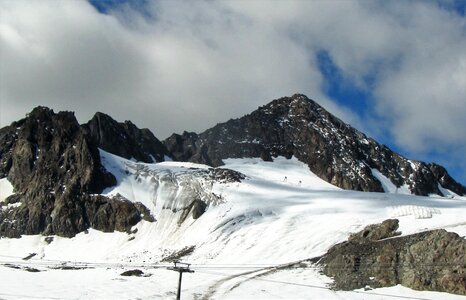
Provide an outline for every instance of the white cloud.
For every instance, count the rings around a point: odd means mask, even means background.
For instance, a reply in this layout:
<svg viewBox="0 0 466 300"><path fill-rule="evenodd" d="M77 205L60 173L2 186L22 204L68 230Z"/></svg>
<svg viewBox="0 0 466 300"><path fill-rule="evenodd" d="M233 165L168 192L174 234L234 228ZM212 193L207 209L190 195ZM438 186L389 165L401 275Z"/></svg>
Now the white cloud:
<svg viewBox="0 0 466 300"><path fill-rule="evenodd" d="M0 122L2 126L20 117L37 105L47 105L59 110L75 110L81 121L87 121L96 110L107 112L118 120L130 119L140 126L150 127L159 138L186 129L199 131L232 117L238 117L275 98L300 92L318 101L331 111L360 128L389 124L389 131L400 146L418 153L437 150L444 146L466 149L466 135L463 128L466 115L466 36L466 18L441 9L430 2L402 1L365 2L351 1L273 1L220 1L164 1L150 2L146 9L153 18L145 18L127 6L106 15L101 14L85 1L0 1ZM374 112L384 123L364 124L347 108L338 105L321 90L324 80L319 70L315 55L319 50L325 50L348 79L374 94ZM373 85L367 87L366 76L374 77Z"/></svg>
<svg viewBox="0 0 466 300"><path fill-rule="evenodd" d="M437 143L449 145L466 145L466 135L463 129L466 118L466 29L464 21L446 13L435 10L430 7L421 7L412 11L412 24L404 33L406 41L403 45L403 61L398 68L386 73L381 79L375 92L377 97L379 112L392 120L392 131L398 143L414 151L418 151L424 148L429 148Z"/></svg>
<svg viewBox="0 0 466 300"><path fill-rule="evenodd" d="M333 104L319 89L323 78L313 63L312 54L285 34L232 9L223 3L192 2L158 2L153 6L156 22L148 21L128 10L110 15L101 15L87 3L80 1L43 1L33 2L3 2L0 32L2 65L0 83L2 87L0 120L3 126L20 117L37 105L47 105L57 109L75 110L82 121L88 120L96 110L107 112L118 119L133 119L138 125L151 128L161 137L186 129L201 130L232 117L238 117L275 98L300 92L319 101L347 120L357 120L352 113Z"/></svg>
<svg viewBox="0 0 466 300"><path fill-rule="evenodd" d="M58 109L76 110L78 113L88 115L97 109L103 110L107 107L115 107L116 102L121 110L130 106L124 102L121 97L128 97L140 88L139 84L143 77L143 68L145 59L141 57L140 52L136 46L139 38L125 29L113 18L100 15L85 2L77 1L30 2L14 1L2 2L0 24L1 58L0 83L2 92L1 97L1 122L4 124L18 118L38 104L48 105Z"/></svg>
<svg viewBox="0 0 466 300"><path fill-rule="evenodd" d="M237 1L234 6L255 20L261 20L276 28L286 28L298 37L298 42L312 51L325 49L345 76L364 89L369 89L374 95L375 113L388 122L390 132L399 146L418 153L439 150L453 146L465 148L466 136L464 129L466 114L466 18L449 11L443 10L429 2L402 1L377 2L335 1L323 1L293 2L300 7L290 6L285 8L278 5L264 11L257 0L248 7ZM376 77L369 87L364 79L368 76ZM378 126L385 126L386 122L379 122ZM283 7L289 2L280 2Z"/></svg>

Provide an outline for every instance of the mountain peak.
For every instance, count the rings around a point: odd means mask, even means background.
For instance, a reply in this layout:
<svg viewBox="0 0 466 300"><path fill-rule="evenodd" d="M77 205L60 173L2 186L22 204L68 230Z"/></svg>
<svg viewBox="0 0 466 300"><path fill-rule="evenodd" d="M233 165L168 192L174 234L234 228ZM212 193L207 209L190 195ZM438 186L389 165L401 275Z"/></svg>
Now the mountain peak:
<svg viewBox="0 0 466 300"><path fill-rule="evenodd" d="M117 122L110 116L98 111L91 120L82 127L85 132L98 147L106 151L120 156L126 158L151 163L151 162L164 161L165 157L168 153L162 143L147 129L140 129L130 121L126 121L122 123Z"/></svg>
<svg viewBox="0 0 466 300"><path fill-rule="evenodd" d="M23 119L16 122L9 126L0 129L0 178L7 177L13 186L16 193L6 199L6 204L15 204L7 209L0 209L0 236L18 237L22 234L55 234L69 237L90 227L105 231L128 230L140 220L146 209L142 205L130 203L124 199L106 197L99 194L106 188L116 184L116 178L103 167L98 147L120 145L112 150L125 151L132 157L139 155L143 158L154 160L150 154L161 155L163 159L165 148L153 135L139 129L134 125L119 123L103 113L97 113L87 125L80 126L72 112L64 112L54 113L52 109L44 107L37 107ZM157 152L156 147L161 147L163 151Z"/></svg>
<svg viewBox="0 0 466 300"><path fill-rule="evenodd" d="M0 130L0 177L7 177L14 187L16 193L7 202L21 204L9 210L0 210L0 220L16 220L12 222L4 222L0 228L0 236L16 237L22 234L36 234L40 233L70 236L85 229L88 224L88 219L80 205L84 205L85 195L99 193L105 188L116 183L115 177L100 167L100 158L98 150L87 139L83 133L73 113L69 112L54 113L53 110L43 107L37 107L27 117Z"/></svg>
<svg viewBox="0 0 466 300"><path fill-rule="evenodd" d="M403 190L406 192L420 195L437 194L442 195L442 188L448 189L460 195L466 194L466 188L453 180L441 180L441 178L451 178L444 168L436 168L435 172L426 164L422 162L416 163L403 157L365 135L331 114L314 101L301 94L296 94L290 97L283 97L272 101L244 117L219 124L197 135L173 135L163 142L176 160L186 160L218 166L223 164L224 158L260 157L266 161L278 156L290 157L294 156L308 165L311 171L328 182L345 189L378 192Z"/></svg>
<svg viewBox="0 0 466 300"><path fill-rule="evenodd" d="M34 108L33 109L28 115L29 116L37 115L48 114L54 114L54 110L48 107L42 106L38 106Z"/></svg>
<svg viewBox="0 0 466 300"><path fill-rule="evenodd" d="M115 122L115 121L112 117L105 113L101 112L96 112L92 118L90 119L92 120L96 119L109 121L110 122Z"/></svg>
<svg viewBox="0 0 466 300"><path fill-rule="evenodd" d="M61 111L57 113L55 113L53 109L43 106L37 106L29 113L27 114L25 119L21 120L22 121L27 121L31 119L38 120L42 122L49 121L55 118L63 120L67 120L72 122L73 123L77 123L74 113L75 112L69 111Z"/></svg>

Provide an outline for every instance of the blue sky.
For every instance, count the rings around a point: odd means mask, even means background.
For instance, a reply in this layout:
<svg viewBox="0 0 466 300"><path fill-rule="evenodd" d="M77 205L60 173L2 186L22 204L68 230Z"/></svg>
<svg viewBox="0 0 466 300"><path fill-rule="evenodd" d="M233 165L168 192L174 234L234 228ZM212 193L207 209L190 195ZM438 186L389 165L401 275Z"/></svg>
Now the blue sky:
<svg viewBox="0 0 466 300"><path fill-rule="evenodd" d="M133 2L133 4L138 2L138 1L118 0L105 0L101 1L97 0L90 0L89 2L100 12L105 14L109 13L112 9L114 9L119 6L127 4L131 5Z"/></svg>
<svg viewBox="0 0 466 300"><path fill-rule="evenodd" d="M351 79L346 77L343 73L333 61L331 57L327 51L322 50L316 53L319 70L324 78L322 89L326 95L335 100L339 104L343 106L349 106L349 108L357 113L362 119L366 118L368 114L371 115L370 104L373 99L370 90L370 86L372 83L374 74L371 72L373 76L369 76L363 79L365 85L369 86L369 88L362 88L356 85Z"/></svg>
<svg viewBox="0 0 466 300"><path fill-rule="evenodd" d="M2 83L0 122L2 126L21 117L37 105L47 105L57 110L74 110L81 122L89 119L95 111L103 111L120 120L130 119L140 126L149 128L160 138L188 129L201 131L230 118L239 117L276 98L298 92L306 94L345 121L409 158L442 163L459 180L466 184L466 135L464 131L466 116L466 34L465 1L276 1L273 6L267 1L138 1L134 0L50 1L19 1L0 2L0 8L4 13L0 21L0 37L3 47Z"/></svg>
<svg viewBox="0 0 466 300"><path fill-rule="evenodd" d="M326 50L316 51L316 55L319 70L323 76L324 80L321 87L325 94L342 106L346 106L349 109L355 112L362 121L372 119L374 113L372 106L374 96L371 92L371 87L374 83L377 73L377 69L372 70L364 79L364 83L367 88L362 88L354 83L351 78L347 78L334 62ZM145 16L150 16L150 12L146 9L149 4L147 0L90 0L90 3L100 12L104 14L109 14L114 10L122 6L130 7ZM447 165L455 177L460 178L466 183L466 176L463 169L454 163L449 162L449 158L445 159L443 151L427 151L422 155L422 159L427 161L440 162ZM438 1L437 4L439 8L464 16L466 9L466 1L457 0L451 1ZM377 132L369 132L374 136L382 143L384 143L396 151L408 156L414 155L398 147L387 130L380 130Z"/></svg>
<svg viewBox="0 0 466 300"><path fill-rule="evenodd" d="M121 9L122 7L137 11L139 13L146 16L150 14L150 10L147 9L150 3L148 0L89 0L89 3L95 7L100 13L107 14L111 14L115 10Z"/></svg>
<svg viewBox="0 0 466 300"><path fill-rule="evenodd" d="M336 101L339 105L346 106L357 114L362 122L372 123L371 119L375 116L372 107L374 100L374 96L371 91L370 87L373 83L376 74L372 73L370 77L363 79L369 88L361 88L353 83L350 79L346 78L325 51L317 53L320 70L325 79L322 86L322 90L332 99ZM380 129L374 132L364 132L376 138L379 142L388 146L393 150L408 157L429 162L435 162L448 167L450 174L455 178L459 178L462 182L466 182L464 167L448 157L449 149L424 151L421 153L411 153L398 145L396 143L388 130Z"/></svg>

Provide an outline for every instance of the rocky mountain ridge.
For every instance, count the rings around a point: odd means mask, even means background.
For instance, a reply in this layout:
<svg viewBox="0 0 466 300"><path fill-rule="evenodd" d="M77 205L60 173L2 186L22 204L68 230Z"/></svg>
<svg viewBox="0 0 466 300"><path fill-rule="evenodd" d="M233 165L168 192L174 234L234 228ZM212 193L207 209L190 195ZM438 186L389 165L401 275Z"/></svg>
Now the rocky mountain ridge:
<svg viewBox="0 0 466 300"><path fill-rule="evenodd" d="M164 161L168 154L168 152L164 145L158 140L148 128L140 129L130 121L126 121L122 123L116 121L106 114L98 112L94 116L90 121L81 126L85 134L89 136L92 142L100 148L106 151L125 158L148 163L152 163Z"/></svg>
<svg viewBox="0 0 466 300"><path fill-rule="evenodd" d="M162 143L147 129L140 129L130 122L120 123L99 112L86 124L80 126L72 112L56 112L44 107L37 107L25 118L0 129L0 178L7 178L14 187L14 194L0 204L0 237L19 237L25 234L38 234L71 237L90 228L102 231L129 231L142 219L164 228L151 237L150 242L163 232L169 237L184 227L198 230L209 217L198 219L215 211L208 208L229 199L232 206L248 193L253 194L241 204L249 210L227 217L231 207L217 215L215 229L204 235L243 231L250 232L248 225L258 225L270 215L278 219L280 209L249 209L250 203L255 201L254 187L239 183L245 178L242 173L226 169L201 167L173 162L162 164L147 164L133 161L150 162L161 161L170 156L177 160L200 162L215 166L222 165L225 158L244 157L260 157L265 160L273 160L276 156L295 157L306 164L316 174L334 184L347 189L377 191L383 191L384 183L379 180L381 174L401 188L407 185L414 194L442 193L445 188L460 195L464 194L464 187L449 176L445 169L437 165L411 161L391 151L333 116L302 94L275 100L247 116L221 124L201 134L189 133L174 135ZM347 242L333 246L322 260L323 272L335 279L335 287L340 289L371 288L401 284L414 288L465 294L464 238L441 230L426 231L408 236L397 237L398 220L389 220L380 225L370 226L351 236ZM417 197L367 194L359 193L355 200L359 201L366 196L379 203L406 197L416 204ZM288 196L273 196L269 185L259 181L259 186L268 190L257 202L286 202ZM294 188L301 191L307 187L279 180L281 168L274 180L279 189ZM214 184L229 183L232 189L244 188L237 199L231 198L229 191L224 192L225 185L216 190ZM126 179L127 189L119 185L113 194L102 195L104 190L121 182L121 178ZM338 197L323 199L332 206L329 219L335 216L333 201ZM422 198L426 201L433 199L438 203L458 201L458 199ZM295 232L294 222L299 223L301 218L290 217L290 232ZM300 210L310 194L304 194L302 202L295 200ZM157 210L167 217L156 220L152 212ZM343 192L345 203L355 193ZM286 250L301 248L285 245ZM188 248L192 252L198 245L194 244ZM222 238L215 247L226 242ZM254 245L257 238L252 230ZM139 199L146 199L145 203L135 201ZM308 235L309 225L303 231ZM128 241L135 236L135 229Z"/></svg>
<svg viewBox="0 0 466 300"><path fill-rule="evenodd" d="M276 156L295 157L309 166L310 170L324 180L344 189L377 192L384 192L383 184L377 177L377 172L388 178L396 188L406 187L412 194L421 195L435 194L443 195L442 189L448 189L459 195L466 195L466 188L452 178L444 168L436 164L410 160L392 151L387 147L378 143L331 114L315 102L300 94L274 100L246 116L219 124L199 134L188 132L173 135L163 141L174 160L197 162L219 167L225 158L260 157L265 160L271 160Z"/></svg>
<svg viewBox="0 0 466 300"><path fill-rule="evenodd" d="M91 131L85 130L80 126L72 112L63 112L55 113L50 109L43 107L36 107L27 117L8 126L0 129L0 178L7 177L13 186L16 193L5 200L6 207L0 208L0 236L17 237L23 234L40 234L49 235L53 234L70 237L91 227L102 231L127 230L141 220L143 215L149 218L150 214L145 206L117 197L110 198L98 195L105 188L116 184L116 178L102 167L98 148L101 143L96 143ZM135 151L143 151L143 148ZM133 131L138 131L133 127Z"/></svg>
<svg viewBox="0 0 466 300"><path fill-rule="evenodd" d="M131 201L119 194L109 197L100 195L104 189L116 185L118 181L113 174L106 170L101 159L100 149L124 158L150 163L165 161L168 153L164 145L147 129L140 129L130 121L120 123L102 113L98 113L86 124L80 125L72 112L55 112L48 108L39 106L30 112L25 118L0 129L0 178L7 178L14 188L15 193L7 198L0 207L0 237L18 237L24 234L33 234L56 235L70 237L89 228L97 229L105 232L114 231L127 231L141 220L155 221L149 209L140 202ZM220 182L226 180L240 181L242 175L226 169L212 169L204 172L213 179ZM191 214L198 217L205 209L205 203L198 199L185 209L184 218Z"/></svg>
<svg viewBox="0 0 466 300"><path fill-rule="evenodd" d="M174 160L202 163L215 167L223 164L223 158L260 157L264 160L271 160L276 156L295 157L308 165L311 171L328 182L345 189L379 192L385 191L378 172L386 177L397 187L408 187L413 194L426 195L433 193L441 195L444 188L460 195L466 194L466 188L457 182L439 165L408 160L366 136L332 115L306 96L297 94L275 100L246 116L220 124L200 134L186 132L181 135L175 134L161 143L148 129L140 129L129 121L121 123L102 113L98 113L86 124L80 125L72 112L55 112L45 107L37 107L25 118L0 129L0 178L8 178L14 187L15 194L7 199L0 211L0 236L18 236L22 234L55 234L63 236L71 236L90 227L108 231L127 229L149 214L143 205L137 205L120 197L112 198L97 196L106 188L116 184L116 178L104 168L100 160L99 148L118 156L143 162L160 162L171 156Z"/></svg>

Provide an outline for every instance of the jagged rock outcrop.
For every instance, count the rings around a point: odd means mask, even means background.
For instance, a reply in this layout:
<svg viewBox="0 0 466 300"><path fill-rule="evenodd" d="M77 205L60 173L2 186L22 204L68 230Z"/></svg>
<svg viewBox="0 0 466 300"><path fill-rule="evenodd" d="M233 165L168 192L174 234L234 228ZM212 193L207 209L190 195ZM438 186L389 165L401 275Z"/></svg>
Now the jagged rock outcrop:
<svg viewBox="0 0 466 300"><path fill-rule="evenodd" d="M98 147L106 151L122 157L148 163L165 161L165 157L168 153L165 147L153 134L149 129L140 129L134 125L131 121L126 121L122 123L117 122L108 115L98 112L94 116L88 123L82 125L83 130L90 138L93 143Z"/></svg>
<svg viewBox="0 0 466 300"><path fill-rule="evenodd" d="M174 134L163 142L175 160L196 162L219 167L225 158L260 157L265 160L270 160L277 156L295 157L308 165L311 171L328 182L345 189L378 192L384 192L382 185L371 169L377 170L398 187L406 185L413 194L421 195L436 194L442 195L439 185L460 195L466 194L466 188L451 178L443 167L433 164L428 165L422 162L408 160L336 118L316 103L305 96L297 94L275 100L244 117L219 124L200 134L185 132L181 135Z"/></svg>
<svg viewBox="0 0 466 300"><path fill-rule="evenodd" d="M188 206L182 210L182 213L178 221L179 225L183 223L188 217L190 215L191 215L193 219L197 219L206 211L207 205L205 202L199 199L194 199Z"/></svg>
<svg viewBox="0 0 466 300"><path fill-rule="evenodd" d="M436 230L405 236L390 238L397 235L398 220L389 220L377 225L372 225L353 235L348 241L335 245L321 258L320 263L324 266L323 270L324 274L334 279L334 287L338 289L349 290L368 287L375 288L391 286L401 284L407 287L418 290L428 290L466 295L466 240L455 233L448 232L444 230Z"/></svg>
<svg viewBox="0 0 466 300"><path fill-rule="evenodd" d="M115 230L120 231L129 231L131 227L135 225L143 219L151 222L155 221L147 208L140 203L133 203L120 196L109 198L98 195L96 196L90 196L85 199L85 204L86 214L90 226L95 229L105 232L110 232Z"/></svg>
<svg viewBox="0 0 466 300"><path fill-rule="evenodd" d="M26 118L0 129L0 178L7 177L14 187L15 194L6 199L6 207L0 207L0 236L17 237L23 234L32 234L57 235L70 237L90 227L105 231L126 230L140 220L144 209L130 202L93 195L101 193L103 189L116 184L116 179L101 166L99 151L81 128L72 112L60 112L56 114L50 109L43 107L36 107Z"/></svg>
<svg viewBox="0 0 466 300"><path fill-rule="evenodd" d="M459 184L450 176L445 168L437 164L433 163L432 163L428 165L428 167L440 185L459 195L466 195L466 192L465 187L460 184Z"/></svg>
<svg viewBox="0 0 466 300"><path fill-rule="evenodd" d="M399 223L398 219L389 219L384 221L380 224L369 225L361 231L357 233L350 235L348 241L364 242L368 240L371 241L375 241L383 239L400 235L402 233L395 231L399 228Z"/></svg>
<svg viewBox="0 0 466 300"><path fill-rule="evenodd" d="M89 144L83 133L72 112L61 112L56 114L48 108L38 107L31 112L28 117L0 130L0 177L7 177L14 185L16 191L20 192L27 189L37 191L41 190L54 191L58 182L63 188L64 182L71 183L67 189L81 189L97 194L104 187L114 184L115 179L101 167L99 154L96 148Z"/></svg>

